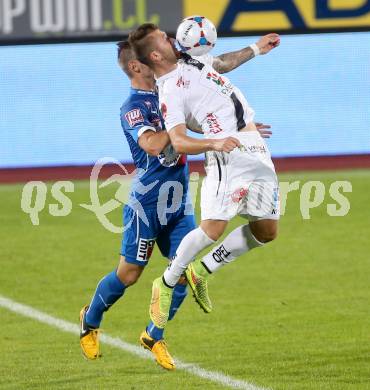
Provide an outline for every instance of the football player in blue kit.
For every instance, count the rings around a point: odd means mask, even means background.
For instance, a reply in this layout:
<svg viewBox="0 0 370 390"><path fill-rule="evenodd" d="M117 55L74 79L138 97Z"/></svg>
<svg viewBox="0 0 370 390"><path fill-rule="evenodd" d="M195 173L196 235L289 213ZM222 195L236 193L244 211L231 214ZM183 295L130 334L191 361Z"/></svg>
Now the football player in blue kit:
<svg viewBox="0 0 370 390"><path fill-rule="evenodd" d="M129 200L123 210L123 221L125 228L122 243L120 260L117 268L102 278L99 282L90 304L83 307L80 313L80 344L85 357L92 360L100 358L99 329L104 314L124 293L127 288L136 283L148 262L156 242L164 258L171 259L174 255L178 246L185 235L196 228L192 206L188 197L188 186L189 174L185 156L176 154L171 145L160 111L153 73L149 68L136 59L133 51L127 41L118 42L118 57L119 65L132 82L129 96L121 108L121 124L131 152L136 169L136 175L133 181ZM164 341L163 334L164 330L150 322L141 335L140 342L144 347L152 352L158 364L169 370L175 369L175 365ZM256 54L255 48L249 47L213 58L213 67L221 73L227 72L253 58ZM173 318L187 294L186 279L182 277L174 289L170 310L169 321ZM270 126L260 125L259 130L263 136L268 137L272 133L265 129ZM269 43L269 35L261 38L256 44L262 47Z"/></svg>

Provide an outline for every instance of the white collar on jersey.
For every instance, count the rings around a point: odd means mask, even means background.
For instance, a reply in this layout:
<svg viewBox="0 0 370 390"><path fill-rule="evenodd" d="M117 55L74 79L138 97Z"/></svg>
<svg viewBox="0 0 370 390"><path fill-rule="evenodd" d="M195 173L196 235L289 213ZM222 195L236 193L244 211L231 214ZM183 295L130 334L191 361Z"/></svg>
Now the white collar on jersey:
<svg viewBox="0 0 370 390"><path fill-rule="evenodd" d="M178 68L177 66L174 70L167 73L158 78L156 78L156 83L161 82L169 78L176 76Z"/></svg>

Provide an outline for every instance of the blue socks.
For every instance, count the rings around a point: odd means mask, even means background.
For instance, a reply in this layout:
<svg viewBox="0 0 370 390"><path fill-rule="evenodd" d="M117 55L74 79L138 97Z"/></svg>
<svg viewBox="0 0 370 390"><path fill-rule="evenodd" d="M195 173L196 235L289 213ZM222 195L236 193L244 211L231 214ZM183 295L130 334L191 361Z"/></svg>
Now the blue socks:
<svg viewBox="0 0 370 390"><path fill-rule="evenodd" d="M97 328L99 327L102 320L103 314L106 311L122 296L124 292L126 287L120 280L116 274L116 270L105 276L100 282L99 282L92 300L89 306L89 308L86 314L86 323L92 327Z"/></svg>
<svg viewBox="0 0 370 390"><path fill-rule="evenodd" d="M174 287L173 294L170 309L169 316L169 320L173 319L174 316L185 298L187 294L187 286L182 284L178 284ZM149 336L156 340L160 340L164 338L163 337L164 329L158 328L151 322L150 322L146 329Z"/></svg>
<svg viewBox="0 0 370 390"><path fill-rule="evenodd" d="M116 274L115 270L102 279L98 284L94 295L86 315L86 322L90 327L98 328L102 320L104 312L108 310L124 293L126 287L120 280ZM173 295L170 308L169 319L170 320L174 317L178 309L187 295L187 285L177 284L173 290ZM151 321L146 329L149 335L156 340L161 340L163 337L164 329L157 328Z"/></svg>
<svg viewBox="0 0 370 390"><path fill-rule="evenodd" d="M174 288L169 314L169 316L168 320L172 320L180 306L184 300L187 294L187 285L185 284L176 284Z"/></svg>

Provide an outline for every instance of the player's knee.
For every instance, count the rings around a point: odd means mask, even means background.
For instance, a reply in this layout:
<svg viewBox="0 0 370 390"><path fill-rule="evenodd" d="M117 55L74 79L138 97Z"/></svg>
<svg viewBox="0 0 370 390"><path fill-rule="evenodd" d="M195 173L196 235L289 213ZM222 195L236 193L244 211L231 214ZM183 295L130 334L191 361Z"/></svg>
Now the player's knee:
<svg viewBox="0 0 370 390"><path fill-rule="evenodd" d="M117 275L121 282L127 287L132 285L136 283L139 279L144 267L133 264L126 262L125 258L122 255L120 261L118 268L117 269Z"/></svg>
<svg viewBox="0 0 370 390"><path fill-rule="evenodd" d="M277 232L266 232L263 236L261 240L261 242L267 243L273 241L277 236Z"/></svg>
<svg viewBox="0 0 370 390"><path fill-rule="evenodd" d="M259 241L262 243L267 243L273 241L277 236L277 228L273 227L272 228L264 229L263 231L259 231L256 235L255 233L254 235L258 241Z"/></svg>
<svg viewBox="0 0 370 390"><path fill-rule="evenodd" d="M217 220L219 221L211 220L207 220L201 222L200 226L203 231L211 240L216 241L221 237L225 230L227 225L227 221L223 221Z"/></svg>
<svg viewBox="0 0 370 390"><path fill-rule="evenodd" d="M250 228L251 231L256 240L263 244L273 241L277 236L278 230L278 225L276 221L268 220L259 220L261 221L252 222L249 224Z"/></svg>
<svg viewBox="0 0 370 390"><path fill-rule="evenodd" d="M139 280L141 273L138 272L134 270L129 270L131 271L126 270L126 272L123 272L117 273L117 275L120 280L126 287L131 286L134 284Z"/></svg>

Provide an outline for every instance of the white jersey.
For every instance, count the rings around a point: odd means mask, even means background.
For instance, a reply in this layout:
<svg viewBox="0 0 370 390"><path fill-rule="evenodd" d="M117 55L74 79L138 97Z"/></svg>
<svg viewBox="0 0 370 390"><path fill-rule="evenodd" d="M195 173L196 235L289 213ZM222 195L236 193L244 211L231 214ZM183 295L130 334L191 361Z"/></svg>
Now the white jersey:
<svg viewBox="0 0 370 390"><path fill-rule="evenodd" d="M254 112L239 89L232 84L229 79L215 71L212 66L213 58L210 54L196 58L186 56L178 62L176 69L157 79L160 105L166 128L169 131L177 125L186 124L190 129L196 125L202 129L206 138L222 138L233 135L253 121L254 117Z"/></svg>

